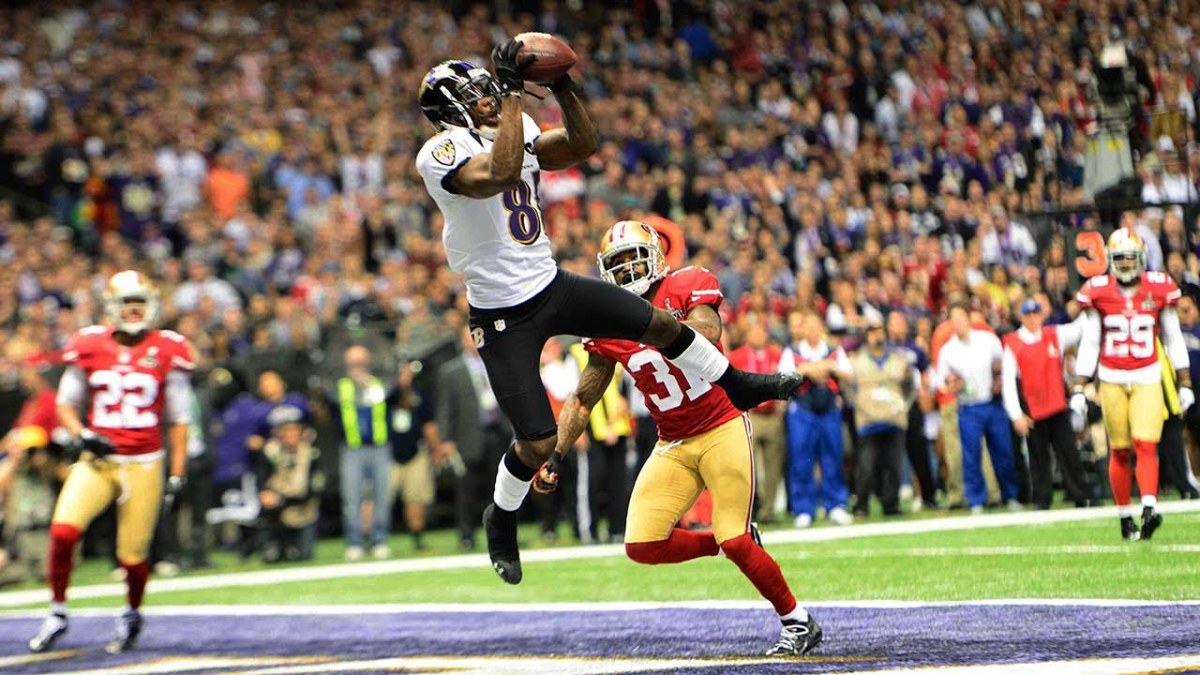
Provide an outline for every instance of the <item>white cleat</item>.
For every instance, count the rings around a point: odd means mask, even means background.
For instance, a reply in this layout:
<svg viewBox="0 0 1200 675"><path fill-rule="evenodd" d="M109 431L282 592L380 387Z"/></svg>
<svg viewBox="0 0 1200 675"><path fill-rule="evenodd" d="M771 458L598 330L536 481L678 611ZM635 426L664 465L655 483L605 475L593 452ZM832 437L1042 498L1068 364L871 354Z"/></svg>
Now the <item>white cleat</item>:
<svg viewBox="0 0 1200 675"><path fill-rule="evenodd" d="M68 631L67 615L51 613L43 622L38 633L28 642L28 647L31 652L38 653L46 652L53 648L54 644Z"/></svg>
<svg viewBox="0 0 1200 675"><path fill-rule="evenodd" d="M841 526L847 526L853 524L854 520L853 516L844 508L840 506L831 510L828 514L829 520L836 525Z"/></svg>
<svg viewBox="0 0 1200 675"><path fill-rule="evenodd" d="M794 521L794 526L799 529L804 529L809 527L812 525L813 519L811 515L807 514L799 514Z"/></svg>

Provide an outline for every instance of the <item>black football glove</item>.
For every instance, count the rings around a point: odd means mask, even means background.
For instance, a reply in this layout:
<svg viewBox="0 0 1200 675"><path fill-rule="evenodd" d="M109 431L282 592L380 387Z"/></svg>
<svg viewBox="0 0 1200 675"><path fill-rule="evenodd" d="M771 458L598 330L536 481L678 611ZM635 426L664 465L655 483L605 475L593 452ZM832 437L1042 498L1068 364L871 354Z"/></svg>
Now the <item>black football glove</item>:
<svg viewBox="0 0 1200 675"><path fill-rule="evenodd" d="M170 510L173 506L177 498L182 492L186 486L186 479L184 476L172 475L167 480L164 486L164 503L166 510Z"/></svg>
<svg viewBox="0 0 1200 675"><path fill-rule="evenodd" d="M543 494L549 494L555 492L558 486L559 478L559 469L562 457L558 452L554 452L549 460L543 463L532 481L532 487L534 491Z"/></svg>
<svg viewBox="0 0 1200 675"><path fill-rule="evenodd" d="M503 94L522 93L524 89L524 69L536 59L535 55L527 54L522 57L517 54L524 43L520 41L511 39L503 44L495 47L491 56L496 77Z"/></svg>
<svg viewBox="0 0 1200 675"><path fill-rule="evenodd" d="M77 461L85 450L100 458L115 453L116 449L108 438L89 429L83 429L79 436L67 442L64 447L68 461Z"/></svg>

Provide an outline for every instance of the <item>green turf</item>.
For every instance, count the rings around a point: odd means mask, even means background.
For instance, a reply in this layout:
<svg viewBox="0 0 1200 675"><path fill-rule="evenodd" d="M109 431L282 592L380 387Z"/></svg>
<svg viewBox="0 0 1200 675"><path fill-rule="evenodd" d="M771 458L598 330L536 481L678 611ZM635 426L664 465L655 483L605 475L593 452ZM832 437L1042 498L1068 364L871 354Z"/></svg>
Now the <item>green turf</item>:
<svg viewBox="0 0 1200 675"><path fill-rule="evenodd" d="M798 597L805 601L832 600L958 600L1000 598L1118 598L1160 600L1200 599L1200 553L1169 551L1171 545L1200 543L1200 515L1174 515L1151 543L1125 543L1118 540L1116 523L1107 519L1060 524L876 537L804 544L769 545ZM680 565L645 567L617 557L527 564L524 583L516 587L504 585L486 568L407 573L337 580L150 594L150 604L258 604L456 602L528 602L561 601L755 599L756 592L727 559L703 559ZM1066 546L1100 546L1113 551L1081 553L1049 550ZM122 599L108 598L72 603L79 606L117 606ZM985 549L1028 546L1034 550L1003 555ZM931 548L942 555L928 555Z"/></svg>

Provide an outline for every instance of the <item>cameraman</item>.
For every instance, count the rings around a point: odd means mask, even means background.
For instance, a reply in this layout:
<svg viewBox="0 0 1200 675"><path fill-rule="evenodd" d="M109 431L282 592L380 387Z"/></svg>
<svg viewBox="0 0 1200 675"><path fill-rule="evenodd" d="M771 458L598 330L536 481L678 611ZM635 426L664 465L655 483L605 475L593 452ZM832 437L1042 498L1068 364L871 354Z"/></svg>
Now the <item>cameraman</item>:
<svg viewBox="0 0 1200 675"><path fill-rule="evenodd" d="M1143 103L1155 100L1156 89L1145 61L1138 56L1123 39L1118 27L1112 27L1108 40L1097 57L1093 58L1093 77L1088 84L1087 93L1089 101L1097 106L1097 121L1102 129L1127 131L1131 148L1141 157L1150 150L1146 133L1148 119Z"/></svg>

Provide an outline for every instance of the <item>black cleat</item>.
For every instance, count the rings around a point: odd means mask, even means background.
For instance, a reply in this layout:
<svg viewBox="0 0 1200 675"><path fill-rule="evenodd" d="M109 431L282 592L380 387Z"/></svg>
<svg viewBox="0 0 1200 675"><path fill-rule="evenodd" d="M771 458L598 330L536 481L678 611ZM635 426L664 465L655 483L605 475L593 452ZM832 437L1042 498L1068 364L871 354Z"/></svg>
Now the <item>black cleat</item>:
<svg viewBox="0 0 1200 675"><path fill-rule="evenodd" d="M29 651L36 653L42 653L51 650L56 642L67 633L68 627L67 616L63 614L51 613L43 622L37 634L28 643Z"/></svg>
<svg viewBox="0 0 1200 675"><path fill-rule="evenodd" d="M142 625L142 618L136 610L127 610L120 615L117 620L115 635L106 647L106 652L110 654L119 654L130 650L135 647Z"/></svg>
<svg viewBox="0 0 1200 675"><path fill-rule="evenodd" d="M1143 507L1142 518L1142 524L1140 534L1140 540L1150 540L1155 531L1160 527L1163 521L1162 515L1156 512L1153 507Z"/></svg>
<svg viewBox="0 0 1200 675"><path fill-rule="evenodd" d="M765 402L776 400L786 400L794 397L805 380L803 376L793 373L778 373L766 374L752 373L735 369L731 365L729 373L721 384L733 405L740 410L750 410Z"/></svg>
<svg viewBox="0 0 1200 675"><path fill-rule="evenodd" d="M1137 526L1132 516L1125 516L1120 519L1121 529L1121 535L1123 539L1130 541L1135 541L1139 539L1141 535Z"/></svg>
<svg viewBox="0 0 1200 675"><path fill-rule="evenodd" d="M784 625L777 643L766 652L766 656L801 656L815 649L821 642L823 638L823 631L810 614L807 622Z"/></svg>
<svg viewBox="0 0 1200 675"><path fill-rule="evenodd" d="M493 568L504 582L515 585L521 583L522 575L517 538L517 525L515 512L508 512L498 508L495 504L488 504L483 514L483 524L490 558Z"/></svg>
<svg viewBox="0 0 1200 675"><path fill-rule="evenodd" d="M749 529L750 534L754 543L761 548L765 548L763 545L760 530L755 522L751 522Z"/></svg>

